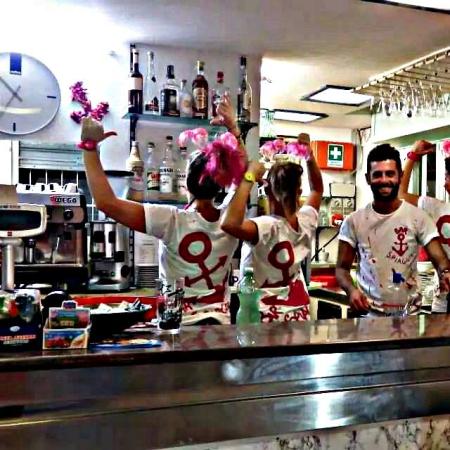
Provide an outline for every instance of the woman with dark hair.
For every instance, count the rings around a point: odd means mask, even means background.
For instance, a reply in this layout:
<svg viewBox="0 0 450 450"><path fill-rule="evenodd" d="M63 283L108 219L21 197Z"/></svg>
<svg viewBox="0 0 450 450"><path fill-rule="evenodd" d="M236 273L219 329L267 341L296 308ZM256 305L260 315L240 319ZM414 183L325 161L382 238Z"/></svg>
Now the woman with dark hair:
<svg viewBox="0 0 450 450"><path fill-rule="evenodd" d="M238 141L240 132L235 123L234 113L228 97L224 97L218 108L222 124L230 130L208 144L206 131L197 129L195 134L203 138L201 150L195 152L187 167L187 187L190 199L189 207L183 210L170 205L143 204L118 198L114 194L104 173L96 148L97 143L116 133L113 132L104 133L102 124L90 118L83 120L82 141L79 146L84 149L84 159L89 187L98 209L102 211L109 217L127 226L131 229L154 236L160 240L159 264L161 277L165 283L171 284L177 279L183 277L185 282L185 296L183 316L183 324L204 323L230 323L227 283L232 256L238 244L238 240L221 230L220 225L223 210L215 206L213 200L220 190L233 182L238 184L245 169L246 161L245 151ZM192 131L183 134L192 135Z"/></svg>
<svg viewBox="0 0 450 450"><path fill-rule="evenodd" d="M276 159L268 172L265 189L269 200L270 214L250 219L245 219L245 207L254 183L263 181L263 176L266 170L263 164L255 161L251 162L223 218L222 229L233 236L244 241L241 260L241 272L244 267L250 266L254 268L254 274L257 284L263 291L260 306L262 322L296 320L304 320L309 318L309 298L300 264L307 257L311 250L311 244L317 224L318 215L323 191L322 177L309 145L309 135L300 135L297 143L293 145L294 149L298 148L305 156L310 188L310 194L302 207L300 204L302 167L298 156L285 154ZM282 153L286 149L279 149Z"/></svg>

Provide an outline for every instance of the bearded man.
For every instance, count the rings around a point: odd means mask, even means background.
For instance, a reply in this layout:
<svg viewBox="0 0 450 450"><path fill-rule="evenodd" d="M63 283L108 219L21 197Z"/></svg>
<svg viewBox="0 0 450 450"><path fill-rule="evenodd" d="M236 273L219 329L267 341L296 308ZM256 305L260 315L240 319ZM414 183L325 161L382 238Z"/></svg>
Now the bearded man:
<svg viewBox="0 0 450 450"><path fill-rule="evenodd" d="M383 296L393 279L393 273L400 273L403 279L412 284L417 274L417 256L419 246L424 246L440 276L441 288L450 290L450 263L439 241L439 236L435 224L425 212L401 199L398 196L402 173L399 151L387 144L383 144L371 149L367 159L366 180L373 192L373 201L364 207L354 212L345 219L340 229L338 257L336 268L336 275L339 285L348 295L350 307L358 312L368 311L374 301L378 306L383 305ZM358 263L355 286L350 275L350 271L356 255L358 255Z"/></svg>

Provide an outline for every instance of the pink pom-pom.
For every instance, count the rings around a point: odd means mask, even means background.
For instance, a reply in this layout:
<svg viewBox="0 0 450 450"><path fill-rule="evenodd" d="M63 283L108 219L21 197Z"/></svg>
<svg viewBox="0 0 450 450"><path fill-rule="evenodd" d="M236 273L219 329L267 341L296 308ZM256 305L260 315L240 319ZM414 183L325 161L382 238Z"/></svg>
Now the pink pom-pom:
<svg viewBox="0 0 450 450"><path fill-rule="evenodd" d="M284 153L286 152L285 145L284 141L281 139L277 139L273 141L273 146L277 153Z"/></svg>
<svg viewBox="0 0 450 450"><path fill-rule="evenodd" d="M449 157L450 157L450 140L444 140L442 147L443 151L444 154L446 158Z"/></svg>
<svg viewBox="0 0 450 450"><path fill-rule="evenodd" d="M202 147L207 144L208 140L208 131L203 128L197 128L195 129L186 130L179 134L178 142L181 147L186 147L189 141L192 141L194 145L198 147Z"/></svg>
<svg viewBox="0 0 450 450"><path fill-rule="evenodd" d="M237 148L238 146L238 142L235 136L230 132L225 132L218 137L218 140L224 144L233 148Z"/></svg>
<svg viewBox="0 0 450 450"><path fill-rule="evenodd" d="M303 158L306 160L308 160L310 156L310 151L309 146L306 145L301 143L295 142L291 142L293 143L288 143L286 147L286 152L289 154Z"/></svg>
<svg viewBox="0 0 450 450"><path fill-rule="evenodd" d="M219 186L224 187L228 186L234 183L237 184L241 181L245 170L245 166L240 156L240 153L237 146L231 146L226 144L219 138L207 145L202 151L202 152L208 160L206 164L205 169L199 180L201 183L205 177L209 177L215 181Z"/></svg>

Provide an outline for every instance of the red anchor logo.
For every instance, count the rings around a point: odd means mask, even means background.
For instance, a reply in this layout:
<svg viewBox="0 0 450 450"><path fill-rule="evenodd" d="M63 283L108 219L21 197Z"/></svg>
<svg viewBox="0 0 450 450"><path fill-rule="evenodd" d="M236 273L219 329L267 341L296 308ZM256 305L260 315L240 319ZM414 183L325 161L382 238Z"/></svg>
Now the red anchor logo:
<svg viewBox="0 0 450 450"><path fill-rule="evenodd" d="M211 279L210 275L220 268L225 266L227 259L227 255L220 256L215 266L210 269L206 266L205 261L211 253L212 249L212 244L210 238L204 232L196 232L186 235L179 244L179 255L186 261L193 264L197 264L201 272L199 276L191 278L185 276L185 286L190 287L201 280L204 279L209 289L214 289L214 285ZM199 242L203 244L203 249L201 253L197 254L191 253L189 247L195 242Z"/></svg>
<svg viewBox="0 0 450 450"><path fill-rule="evenodd" d="M398 242L394 242L393 244L397 246L397 248L393 246L391 247L393 251L395 251L399 256L403 256L406 252L408 248L408 244L406 242L402 242L406 239L406 235L408 231L408 227L398 227L400 228L395 228L394 230L397 235Z"/></svg>
<svg viewBox="0 0 450 450"><path fill-rule="evenodd" d="M280 282L269 283L267 279L263 284L262 287L278 287L287 286L294 275L289 275L289 270L293 264L295 260L293 248L291 242L287 241L283 241L274 245L268 255L268 260L272 266L280 270L282 274L283 278ZM287 261L279 261L278 256L280 252L284 251L286 249L288 256Z"/></svg>

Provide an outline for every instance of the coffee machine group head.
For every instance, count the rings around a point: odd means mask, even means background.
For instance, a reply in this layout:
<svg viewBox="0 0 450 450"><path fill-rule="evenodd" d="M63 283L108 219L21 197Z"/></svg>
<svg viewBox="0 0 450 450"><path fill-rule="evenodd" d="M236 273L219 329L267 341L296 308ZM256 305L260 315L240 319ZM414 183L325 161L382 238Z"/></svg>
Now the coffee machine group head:
<svg viewBox="0 0 450 450"><path fill-rule="evenodd" d="M129 228L119 223L107 220L103 221L94 221L90 222L90 233L89 258L91 266L91 278L89 282L89 290L96 291L119 291L128 289L130 285L131 270L129 250Z"/></svg>

